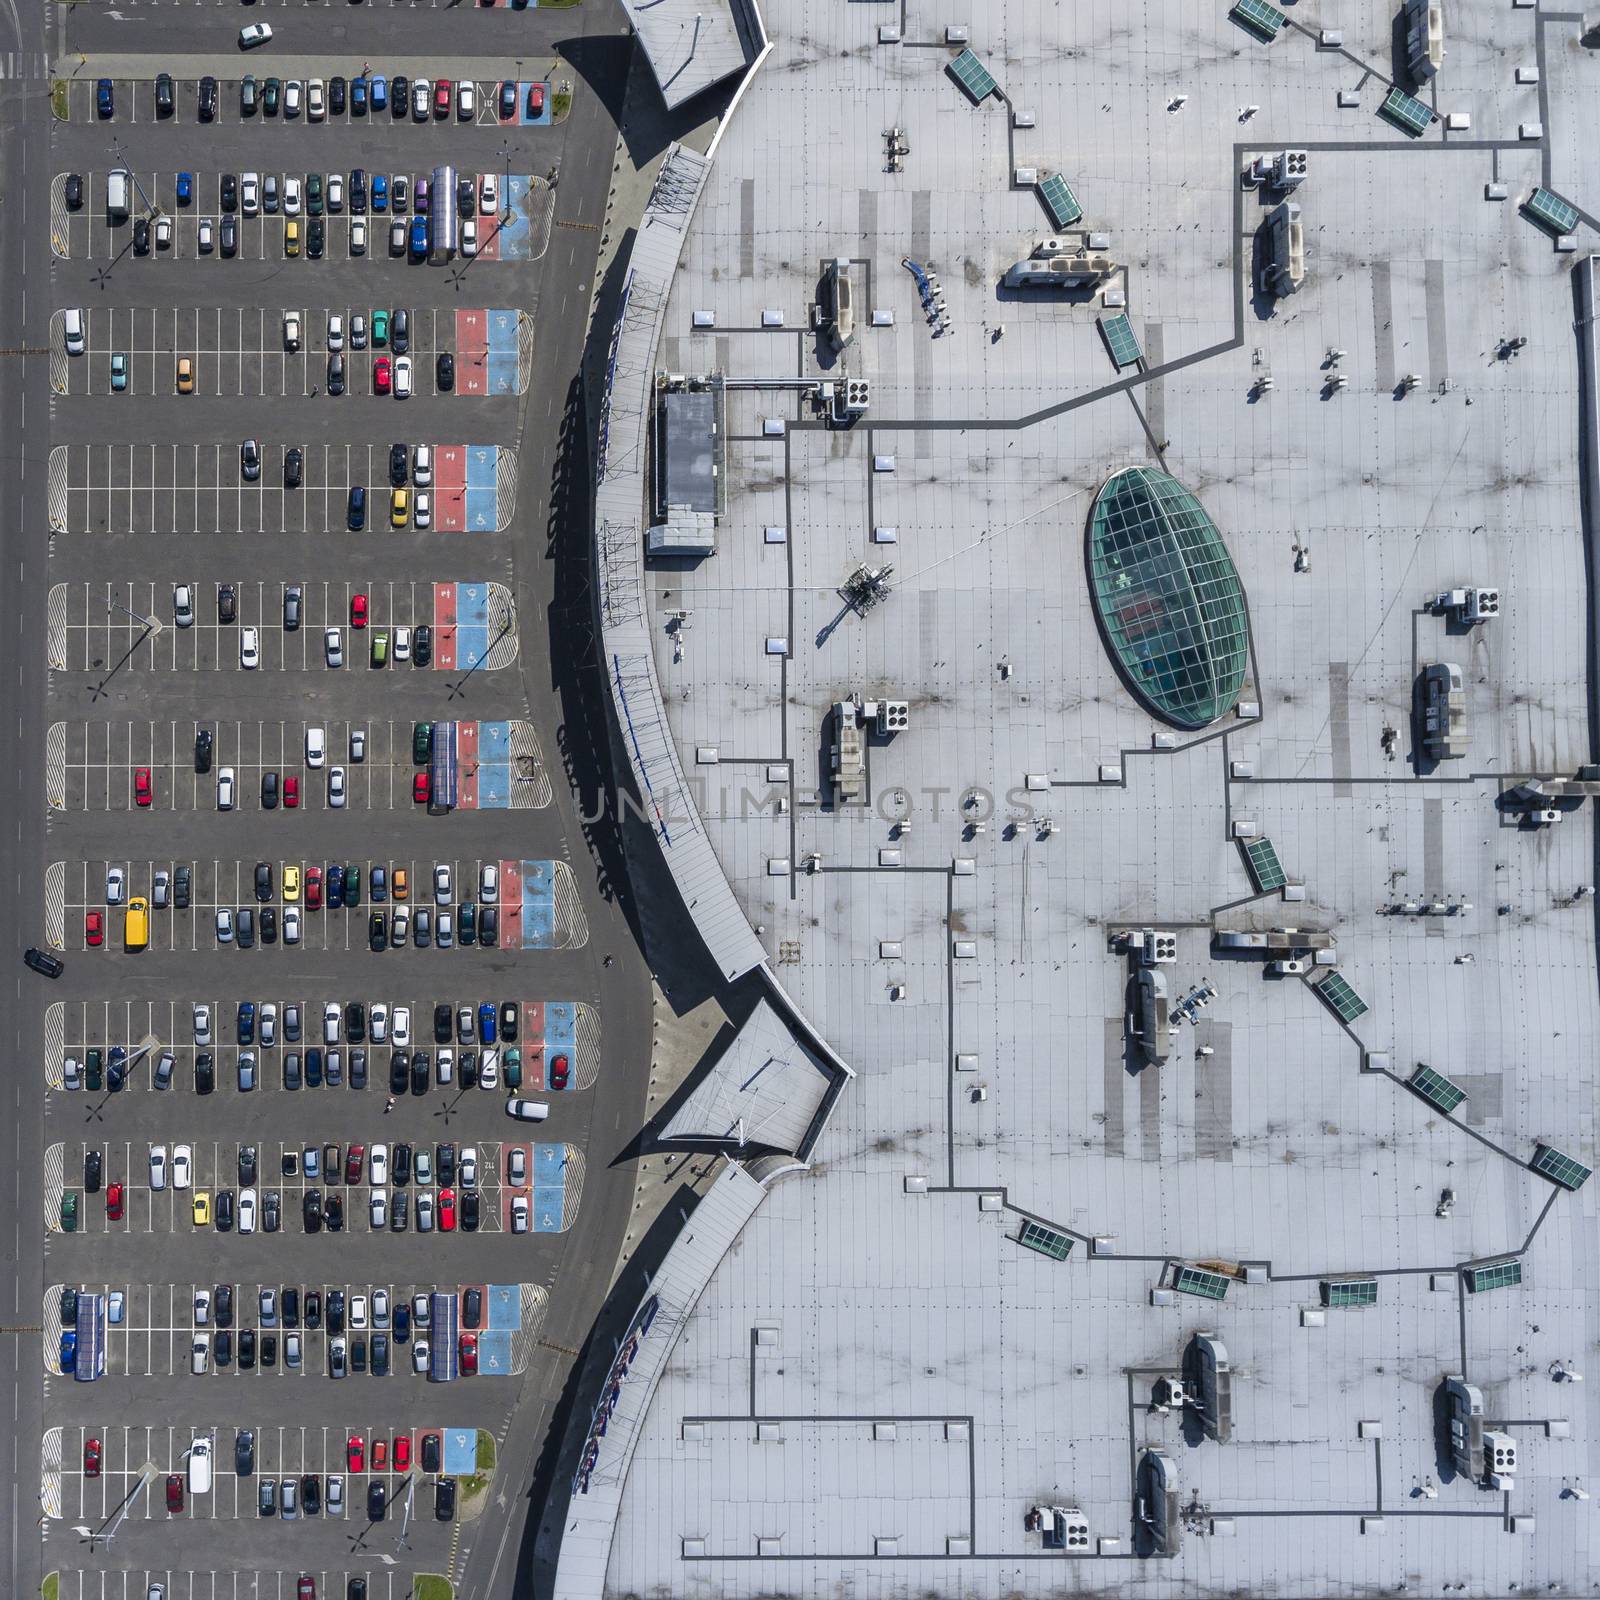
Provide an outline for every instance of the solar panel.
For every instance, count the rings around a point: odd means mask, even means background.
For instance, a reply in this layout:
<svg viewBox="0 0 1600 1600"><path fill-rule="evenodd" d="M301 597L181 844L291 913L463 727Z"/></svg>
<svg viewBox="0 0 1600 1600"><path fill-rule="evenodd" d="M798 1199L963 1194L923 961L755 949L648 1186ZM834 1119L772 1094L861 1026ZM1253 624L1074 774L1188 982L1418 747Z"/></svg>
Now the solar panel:
<svg viewBox="0 0 1600 1600"><path fill-rule="evenodd" d="M1273 844L1269 839L1261 838L1247 841L1243 845L1247 866L1259 892L1265 892L1281 888L1287 880Z"/></svg>
<svg viewBox="0 0 1600 1600"><path fill-rule="evenodd" d="M1576 227L1579 217L1577 209L1559 196L1541 187L1536 187L1524 205L1525 213L1537 222L1559 235L1569 233Z"/></svg>
<svg viewBox="0 0 1600 1600"><path fill-rule="evenodd" d="M1379 114L1399 128L1410 137L1420 137L1436 117L1429 107L1414 97L1396 87L1391 89L1380 108Z"/></svg>
<svg viewBox="0 0 1600 1600"><path fill-rule="evenodd" d="M1446 1077L1425 1064L1419 1064L1409 1081L1409 1086L1423 1098L1447 1114L1452 1113L1467 1097L1466 1092Z"/></svg>
<svg viewBox="0 0 1600 1600"><path fill-rule="evenodd" d="M1285 14L1265 0L1236 0L1228 15L1269 43L1274 39L1286 21Z"/></svg>
<svg viewBox="0 0 1600 1600"><path fill-rule="evenodd" d="M1065 1261L1074 1243L1070 1237L1055 1230L1029 1220L1024 1222L1017 1241L1025 1247L1034 1250L1057 1261Z"/></svg>
<svg viewBox="0 0 1600 1600"><path fill-rule="evenodd" d="M1509 1260L1467 1269L1466 1274L1469 1289L1475 1293L1505 1287L1519 1285L1522 1280L1522 1266L1520 1260Z"/></svg>
<svg viewBox="0 0 1600 1600"><path fill-rule="evenodd" d="M1570 1190L1578 1190L1591 1174L1591 1169L1551 1146L1540 1145L1532 1164L1534 1170L1550 1178Z"/></svg>
<svg viewBox="0 0 1600 1600"><path fill-rule="evenodd" d="M1064 230L1079 221L1084 213L1069 185L1058 172L1043 179L1039 185L1040 196L1056 230Z"/></svg>
<svg viewBox="0 0 1600 1600"><path fill-rule="evenodd" d="M1376 1304L1378 1294L1378 1284L1376 1278L1332 1280L1325 1281L1322 1286L1324 1303L1331 1308L1341 1308Z"/></svg>
<svg viewBox="0 0 1600 1600"><path fill-rule="evenodd" d="M1370 1009L1344 978L1340 974L1334 973L1317 986L1317 992L1341 1020L1350 1023Z"/></svg>
<svg viewBox="0 0 1600 1600"><path fill-rule="evenodd" d="M1115 366L1120 369L1138 364L1142 359L1142 353L1127 314L1120 312L1110 317L1099 319L1099 327Z"/></svg>
<svg viewBox="0 0 1600 1600"><path fill-rule="evenodd" d="M1179 1267L1174 1286L1180 1292L1217 1300L1225 1298L1230 1280L1226 1276L1207 1270L1190 1266Z"/></svg>
<svg viewBox="0 0 1600 1600"><path fill-rule="evenodd" d="M997 87L996 81L976 55L969 49L964 49L947 64L949 71L975 104L980 103L994 93Z"/></svg>

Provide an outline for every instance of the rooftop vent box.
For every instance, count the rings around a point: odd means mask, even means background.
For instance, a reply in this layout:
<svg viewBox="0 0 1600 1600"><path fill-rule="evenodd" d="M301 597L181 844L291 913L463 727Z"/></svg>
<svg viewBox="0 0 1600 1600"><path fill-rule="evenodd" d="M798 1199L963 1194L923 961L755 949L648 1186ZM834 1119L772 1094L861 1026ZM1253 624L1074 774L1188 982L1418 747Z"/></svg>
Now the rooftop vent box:
<svg viewBox="0 0 1600 1600"><path fill-rule="evenodd" d="M956 1066L958 1071L969 1072L974 1072L978 1070L978 1056L974 1053L963 1052L958 1054L956 1058Z"/></svg>
<svg viewBox="0 0 1600 1600"><path fill-rule="evenodd" d="M716 316L713 310L695 310L692 316L692 327L697 330L708 330L714 328L716 324Z"/></svg>
<svg viewBox="0 0 1600 1600"><path fill-rule="evenodd" d="M676 513L673 520L650 527L646 535L646 555L652 557L702 557L715 555L716 549L714 517L708 513Z"/></svg>
<svg viewBox="0 0 1600 1600"><path fill-rule="evenodd" d="M950 45L967 45L970 41L970 27L965 24L953 24L946 27L946 43Z"/></svg>
<svg viewBox="0 0 1600 1600"><path fill-rule="evenodd" d="M757 1424L756 1437L758 1442L782 1442L782 1430L781 1425L775 1422L761 1422Z"/></svg>
<svg viewBox="0 0 1600 1600"><path fill-rule="evenodd" d="M761 323L764 328L781 328L784 324L784 315L781 309L768 308L762 311Z"/></svg>
<svg viewBox="0 0 1600 1600"><path fill-rule="evenodd" d="M920 1175L907 1175L904 1180L904 1190L907 1194L916 1195L926 1195L928 1191L928 1180L926 1176Z"/></svg>
<svg viewBox="0 0 1600 1600"><path fill-rule="evenodd" d="M1151 1290L1150 1302L1153 1307L1170 1307L1176 1304L1175 1292L1168 1288L1156 1288Z"/></svg>
<svg viewBox="0 0 1600 1600"><path fill-rule="evenodd" d="M1236 1525L1234 1520L1230 1518L1212 1518L1210 1525L1210 1531L1213 1537L1234 1537L1236 1533Z"/></svg>
<svg viewBox="0 0 1600 1600"><path fill-rule="evenodd" d="M703 1423L685 1421L682 1425L682 1438L686 1441L699 1441L704 1439L705 1430Z"/></svg>
<svg viewBox="0 0 1600 1600"><path fill-rule="evenodd" d="M1013 186L1017 188L1032 188L1038 183L1038 169L1031 166L1018 166L1013 169Z"/></svg>
<svg viewBox="0 0 1600 1600"><path fill-rule="evenodd" d="M945 1424L945 1438L947 1442L958 1443L966 1443L969 1438L969 1424L963 1421L950 1421Z"/></svg>
<svg viewBox="0 0 1600 1600"><path fill-rule="evenodd" d="M1013 113L1013 127L1019 129L1029 129L1036 126L1036 113L1030 109L1016 109Z"/></svg>
<svg viewBox="0 0 1600 1600"><path fill-rule="evenodd" d="M875 1555L879 1557L892 1557L898 1555L898 1539L894 1537L877 1537L875 1541Z"/></svg>
<svg viewBox="0 0 1600 1600"><path fill-rule="evenodd" d="M1326 1326L1326 1313L1321 1307L1304 1307L1301 1312L1301 1326L1306 1328L1321 1327Z"/></svg>
<svg viewBox="0 0 1600 1600"><path fill-rule="evenodd" d="M706 1541L702 1538L685 1538L682 1542L682 1553L685 1558L701 1558L706 1554Z"/></svg>
<svg viewBox="0 0 1600 1600"><path fill-rule="evenodd" d="M897 1429L895 1424L891 1422L878 1422L873 1425L873 1436L875 1441L892 1442L897 1439Z"/></svg>
<svg viewBox="0 0 1600 1600"><path fill-rule="evenodd" d="M1260 1284L1268 1281L1268 1272L1266 1266L1260 1263L1254 1263L1245 1265L1244 1280L1247 1284Z"/></svg>
<svg viewBox="0 0 1600 1600"><path fill-rule="evenodd" d="M770 1557L775 1557L781 1554L781 1539L776 1537L761 1537L757 1539L758 1555Z"/></svg>
<svg viewBox="0 0 1600 1600"><path fill-rule="evenodd" d="M900 27L896 24L880 24L878 32L878 39L881 44L895 44L901 41L902 35Z"/></svg>
<svg viewBox="0 0 1600 1600"><path fill-rule="evenodd" d="M882 544L892 544L898 541L898 530L896 525L883 525L873 528L873 541Z"/></svg>
<svg viewBox="0 0 1600 1600"><path fill-rule="evenodd" d="M964 1557L971 1555L971 1539L967 1536L948 1536L947 1541L947 1555L954 1557Z"/></svg>
<svg viewBox="0 0 1600 1600"><path fill-rule="evenodd" d="M1387 1530L1385 1519L1381 1516L1363 1516L1361 1520L1362 1530L1365 1535L1385 1535Z"/></svg>

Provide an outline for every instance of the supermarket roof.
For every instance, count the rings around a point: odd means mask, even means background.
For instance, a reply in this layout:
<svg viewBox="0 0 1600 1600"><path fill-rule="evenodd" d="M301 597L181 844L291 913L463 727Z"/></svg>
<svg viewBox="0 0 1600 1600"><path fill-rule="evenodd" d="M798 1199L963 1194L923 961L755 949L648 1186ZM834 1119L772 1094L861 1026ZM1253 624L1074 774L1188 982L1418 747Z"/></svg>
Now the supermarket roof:
<svg viewBox="0 0 1600 1600"><path fill-rule="evenodd" d="M643 47L667 107L673 109L750 65L765 43L757 0L623 0L624 7Z"/></svg>

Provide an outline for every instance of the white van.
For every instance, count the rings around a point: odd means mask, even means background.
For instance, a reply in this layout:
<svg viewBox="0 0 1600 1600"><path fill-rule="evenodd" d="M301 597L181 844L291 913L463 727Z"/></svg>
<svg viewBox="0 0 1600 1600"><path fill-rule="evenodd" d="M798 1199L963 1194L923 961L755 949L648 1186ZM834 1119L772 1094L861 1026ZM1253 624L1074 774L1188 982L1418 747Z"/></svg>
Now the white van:
<svg viewBox="0 0 1600 1600"><path fill-rule="evenodd" d="M108 224L114 226L125 223L129 220L131 176L127 169L118 167L109 173L107 182L106 215Z"/></svg>
<svg viewBox="0 0 1600 1600"><path fill-rule="evenodd" d="M84 312L79 308L68 308L63 313L63 324L65 349L69 356L80 356L85 353L86 347Z"/></svg>
<svg viewBox="0 0 1600 1600"><path fill-rule="evenodd" d="M211 1439L198 1437L192 1440L188 1460L188 1485L191 1496L209 1492L212 1486L213 1464Z"/></svg>

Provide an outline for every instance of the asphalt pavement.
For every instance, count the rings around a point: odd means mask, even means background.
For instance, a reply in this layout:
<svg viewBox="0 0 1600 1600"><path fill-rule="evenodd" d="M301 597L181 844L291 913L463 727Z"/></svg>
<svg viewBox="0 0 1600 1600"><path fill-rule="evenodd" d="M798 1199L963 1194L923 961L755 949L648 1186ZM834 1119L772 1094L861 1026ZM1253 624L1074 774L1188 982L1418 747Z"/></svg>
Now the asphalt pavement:
<svg viewBox="0 0 1600 1600"><path fill-rule="evenodd" d="M461 1595L511 1595L543 1432L608 1284L634 1197L631 1168L613 1164L639 1124L650 1057L650 984L605 871L572 789L597 783L580 752L605 748L603 732L574 729L569 659L588 647L587 618L561 602L549 521L615 148L615 85L589 82L595 60L623 64L626 55L586 47L621 24L603 0L568 9L127 3L115 8L16 9L0 25L0 49L15 50L25 74L0 82L0 269L12 381L0 386L0 425L12 446L5 492L14 610L0 639L0 724L15 742L1 782L0 878L17 910L5 1037L11 1059L9 1311L0 1321L0 1379L13 1387L13 1451L0 1454L0 1526L9 1526L1 1587L23 1597L59 1569L65 1594L125 1592L129 1571L194 1572L220 1594L291 1571L452 1570ZM46 1019L52 1003L172 1006L196 996L573 1000L601 1017L601 1067L594 1088L559 1096L534 1136L584 1152L585 1174L576 1219L564 1234L373 1234L359 1215L345 1234L305 1236L292 1216L281 1234L46 1232L47 1152L90 1140L134 1151L155 1140L210 1146L317 1139L504 1140L512 1128L495 1093L406 1095L386 1112L384 1090L97 1096L46 1090ZM573 950L214 949L84 950L68 915L66 977L53 985L22 968L21 949L43 941L51 863L185 859L250 862L266 854L279 861L541 859L567 863L588 925L588 944ZM287 1284L531 1282L549 1297L526 1373L431 1387L399 1366L389 1379L122 1375L86 1384L44 1375L42 1295L60 1282L156 1284L210 1279ZM412 267L378 256L356 261L57 259L50 233L52 177L71 171L427 171L445 160L463 169L556 178L554 225L539 260ZM534 727L554 788L547 809L426 815L422 808L275 813L48 811L43 791L49 725L394 721L516 719ZM498 1436L501 1461L488 1514L460 1528L365 1529L361 1518L289 1528L246 1516L228 1527L129 1517L109 1547L42 1513L43 1441L156 1423L298 1431L343 1425L346 1410L396 1429L460 1421ZM407 403L360 395L51 395L51 313L65 306L255 308L341 305L518 309L534 317L532 380L522 396L419 395ZM216 441L234 451L243 436L280 443L482 442L515 449L515 517L504 531L257 532L238 502L198 532L49 532L52 447ZM233 583L275 594L286 580L344 587L494 580L515 595L519 652L504 671L186 672L106 661L47 671L48 594L55 585ZM522 79L578 59L570 116L555 126L193 123L122 122L55 119L50 77L137 69L157 57L184 83L206 71L296 74L435 62L432 75ZM279 30L270 49L242 58L232 43L242 20L261 18Z"/></svg>

